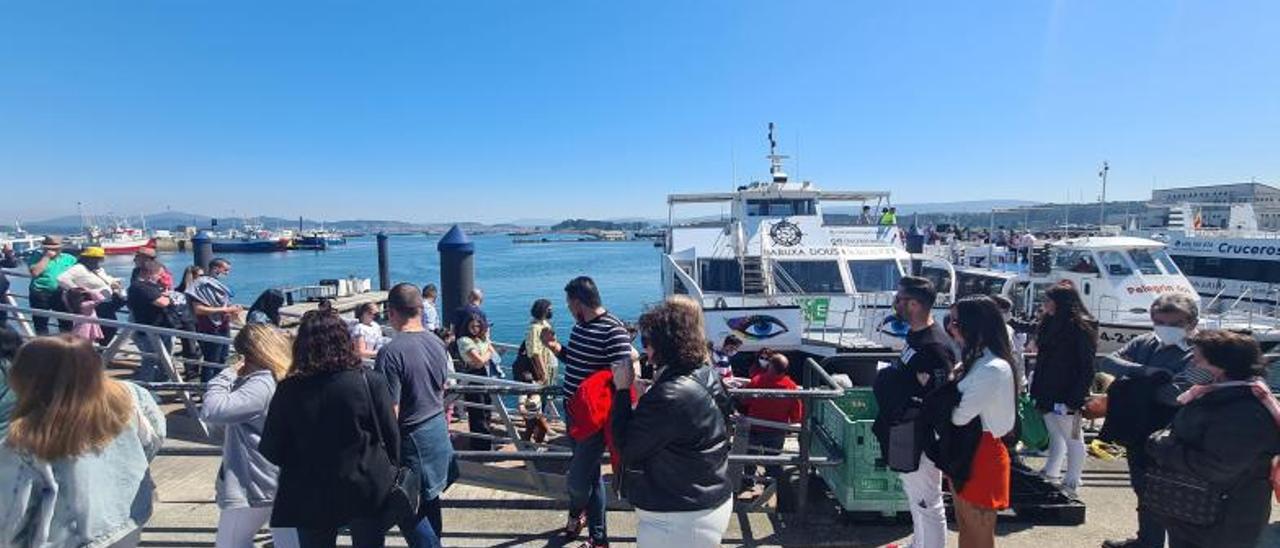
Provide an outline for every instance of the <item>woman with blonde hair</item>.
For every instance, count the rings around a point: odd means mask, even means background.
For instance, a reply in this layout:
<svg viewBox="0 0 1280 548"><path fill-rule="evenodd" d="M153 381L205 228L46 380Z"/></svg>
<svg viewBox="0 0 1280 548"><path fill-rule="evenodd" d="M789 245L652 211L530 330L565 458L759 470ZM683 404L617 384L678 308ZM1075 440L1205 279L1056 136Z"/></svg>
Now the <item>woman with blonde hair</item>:
<svg viewBox="0 0 1280 548"><path fill-rule="evenodd" d="M164 418L151 395L139 386L109 378L91 343L70 335L36 338L19 349L9 373L9 385L17 397L9 431L0 451L0 485L6 486L6 495L0 498L0 546L49 546L136 547L143 524L151 517L154 486L149 474L149 463L159 449L166 431Z"/></svg>
<svg viewBox="0 0 1280 548"><path fill-rule="evenodd" d="M278 381L283 379L291 366L292 356L289 338L267 324L248 324L234 337L233 346L243 362L237 367L229 367L209 382L204 398L203 417L208 423L224 425L226 430L223 448L223 460L216 482L216 501L220 510L216 539L216 547L227 548L253 545L254 535L269 521L275 496L278 468L264 457L258 449L268 409ZM272 529L275 545L282 548L297 545L292 531Z"/></svg>

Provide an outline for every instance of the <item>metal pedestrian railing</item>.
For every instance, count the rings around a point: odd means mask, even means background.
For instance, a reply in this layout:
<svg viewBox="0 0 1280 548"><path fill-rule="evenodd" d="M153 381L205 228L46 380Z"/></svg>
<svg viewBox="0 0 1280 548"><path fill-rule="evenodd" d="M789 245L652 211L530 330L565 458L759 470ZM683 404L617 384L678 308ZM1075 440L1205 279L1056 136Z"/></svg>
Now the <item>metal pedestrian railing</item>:
<svg viewBox="0 0 1280 548"><path fill-rule="evenodd" d="M14 315L10 322L19 325L18 333L28 340L36 336L31 320L36 316L43 316L55 320L96 323L101 326L117 328L114 337L98 350L105 366L110 366L119 355L131 355L159 360L160 371L175 385L174 390L182 400L188 416L195 420L202 433L208 438L210 432L200 413L192 396L192 385L182 382L177 367L179 363L215 367L226 367L226 363L215 363L181 357L173 352L173 345L165 343L176 337L190 340L229 345L233 342L230 338L187 331L150 326L117 320L111 320L68 313L17 306L12 296L6 295L4 304L0 304L0 310ZM135 336L145 338L153 351L125 348L126 344L135 340Z"/></svg>
<svg viewBox="0 0 1280 548"><path fill-rule="evenodd" d="M535 384L463 373L450 373L449 378L457 383L446 388L446 403L458 409L483 409L493 414L498 426L490 434L450 431L455 435L465 438L486 439L500 445L512 445L516 450L486 451L459 450L455 452L458 458L475 462L523 461L531 486L546 488L534 463L550 461L568 461L573 454L562 446L522 439L517 422L524 415L508 403L507 396L536 395L553 400L563 400L564 394L560 386ZM206 385L198 382L184 382L178 372L178 364L224 367L228 364L217 364L184 358L162 343L163 338L177 338L231 345L231 338L138 324L20 306L7 295L0 309L11 314L10 320L25 339L36 337L30 320L37 315L52 319L91 322L118 329L113 339L98 349L106 367L118 357L126 355L157 358L167 380L136 383L155 393L177 393L182 400L187 416L196 422L206 438L211 438L209 426L201 419L200 407L191 393L202 393ZM813 457L810 453L813 434L809 418L813 401L841 397L845 392L815 360L806 359L803 366L803 388L798 390L764 389L729 389L730 397L737 400L757 398L799 399L805 403L801 424L785 428L798 436L799 448L797 454L751 455L735 450L728 459L736 475L744 464L795 466L799 472L797 513L804 514L810 480L816 467L841 465L840 457ZM221 449L215 446L199 447L186 446L162 449L161 455L178 456L221 456ZM163 350L149 352L125 346L136 337L147 337L151 348ZM484 394L490 396L488 404L461 400L465 394ZM515 345L494 344L504 351L514 351ZM556 418L558 409L553 403L550 418Z"/></svg>

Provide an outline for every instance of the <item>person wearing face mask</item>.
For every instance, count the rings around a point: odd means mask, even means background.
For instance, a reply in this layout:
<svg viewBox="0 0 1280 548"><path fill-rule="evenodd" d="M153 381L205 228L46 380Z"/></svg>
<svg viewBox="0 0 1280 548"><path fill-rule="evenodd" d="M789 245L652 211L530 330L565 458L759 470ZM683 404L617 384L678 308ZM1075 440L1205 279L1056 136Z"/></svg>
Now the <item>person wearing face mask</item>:
<svg viewBox="0 0 1280 548"><path fill-rule="evenodd" d="M1126 448L1131 486L1139 496L1144 487L1146 459L1145 439L1152 433L1166 426L1176 410L1178 395L1193 385L1209 383L1211 379L1204 370L1192 367L1193 353L1189 338L1195 334L1198 321L1198 305L1192 296L1181 293L1168 293L1158 297L1149 308L1154 332L1136 337L1124 346L1101 360L1099 370L1117 377L1107 395L1109 414L1101 437L1115 440ZM1165 529L1158 519L1146 512L1138 511L1138 534L1133 538L1106 541L1103 546L1107 548L1156 547L1164 546ZM1122 434L1111 434L1123 424L1132 425Z"/></svg>
<svg viewBox="0 0 1280 548"><path fill-rule="evenodd" d="M1223 330L1205 330L1190 338L1194 367L1212 378L1211 384L1193 386L1177 398L1181 405L1168 430L1153 435L1148 443L1149 465L1163 471L1192 476L1225 495L1215 522L1208 525L1198 525L1168 516L1160 517L1168 529L1169 547L1251 548L1258 545L1259 538L1270 517L1272 492L1280 499L1280 407L1263 379L1265 369L1258 343L1252 337Z"/></svg>

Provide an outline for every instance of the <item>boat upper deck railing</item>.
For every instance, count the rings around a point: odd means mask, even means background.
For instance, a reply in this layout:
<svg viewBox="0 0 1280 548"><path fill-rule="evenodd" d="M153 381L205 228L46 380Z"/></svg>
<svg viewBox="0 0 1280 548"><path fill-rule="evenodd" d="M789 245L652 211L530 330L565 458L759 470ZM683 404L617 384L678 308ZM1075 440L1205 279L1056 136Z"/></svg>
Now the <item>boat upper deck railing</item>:
<svg viewBox="0 0 1280 548"><path fill-rule="evenodd" d="M746 194L755 193L767 194L778 191L767 185L763 185L758 188L747 188L741 191L680 194L673 194L667 196L668 205L730 202ZM781 192L800 192L812 194L814 198L824 201L845 202L862 202L882 200L888 200L891 192L868 190L834 191L819 190L811 187L801 188L784 188Z"/></svg>

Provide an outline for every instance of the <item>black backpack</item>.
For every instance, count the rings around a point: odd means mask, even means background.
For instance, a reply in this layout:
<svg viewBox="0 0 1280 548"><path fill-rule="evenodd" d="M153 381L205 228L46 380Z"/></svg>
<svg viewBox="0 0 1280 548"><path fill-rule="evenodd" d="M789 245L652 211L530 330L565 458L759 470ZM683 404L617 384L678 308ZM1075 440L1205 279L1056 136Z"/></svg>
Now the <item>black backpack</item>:
<svg viewBox="0 0 1280 548"><path fill-rule="evenodd" d="M528 356L525 343L523 341L517 351L516 357L512 365L512 370L516 381L528 383L540 383L545 381L545 371L539 369L529 356Z"/></svg>

